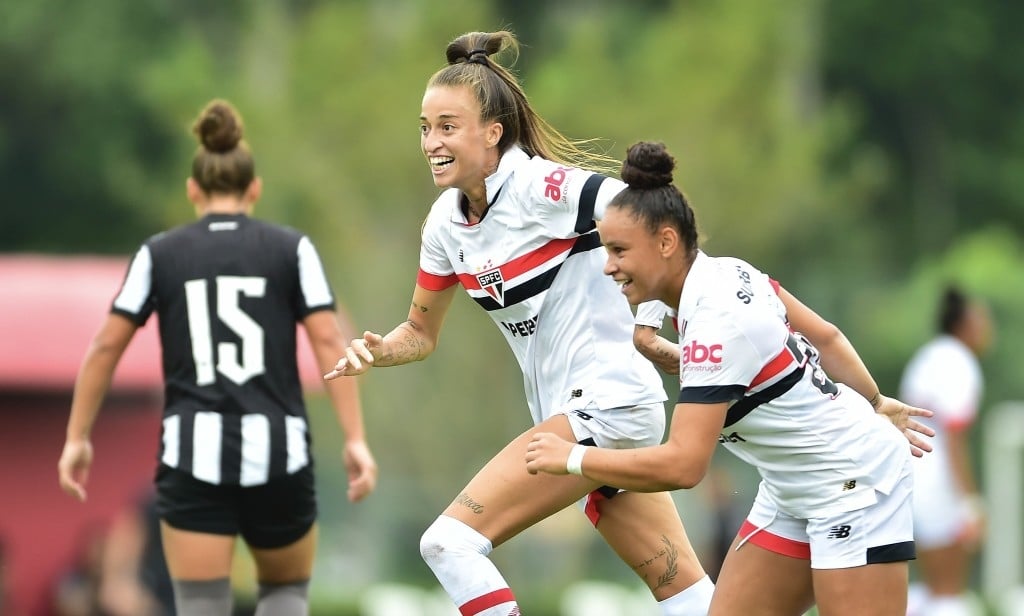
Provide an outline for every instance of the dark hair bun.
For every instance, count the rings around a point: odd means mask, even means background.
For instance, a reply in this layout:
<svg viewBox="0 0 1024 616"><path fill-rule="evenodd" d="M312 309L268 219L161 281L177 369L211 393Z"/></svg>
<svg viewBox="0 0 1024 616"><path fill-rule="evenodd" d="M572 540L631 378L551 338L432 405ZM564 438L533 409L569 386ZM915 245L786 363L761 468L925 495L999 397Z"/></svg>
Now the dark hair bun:
<svg viewBox="0 0 1024 616"><path fill-rule="evenodd" d="M225 101L216 100L207 105L193 129L200 142L208 151L221 153L229 151L235 148L243 137L243 127L241 118L230 104Z"/></svg>
<svg viewBox="0 0 1024 616"><path fill-rule="evenodd" d="M675 160L668 152L665 145L659 142L638 142L629 148L621 172L622 180L632 188L645 189L657 188L671 184L673 179L672 173L675 167Z"/></svg>
<svg viewBox="0 0 1024 616"><path fill-rule="evenodd" d="M448 44L445 54L449 65L465 62L483 63L491 56L499 53L506 47L515 46L514 36L508 31L503 30L495 32L469 32L459 36Z"/></svg>

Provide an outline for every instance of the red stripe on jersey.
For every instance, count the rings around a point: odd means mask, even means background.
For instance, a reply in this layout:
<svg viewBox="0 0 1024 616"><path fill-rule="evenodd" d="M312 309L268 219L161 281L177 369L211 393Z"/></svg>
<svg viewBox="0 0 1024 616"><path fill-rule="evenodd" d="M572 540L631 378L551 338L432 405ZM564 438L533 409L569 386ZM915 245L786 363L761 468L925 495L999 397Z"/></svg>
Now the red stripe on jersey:
<svg viewBox="0 0 1024 616"><path fill-rule="evenodd" d="M781 287L780 283L777 280L770 278L769 279L770 284L777 295L781 294L780 293Z"/></svg>
<svg viewBox="0 0 1024 616"><path fill-rule="evenodd" d="M460 614L463 616L472 616L478 614L483 611L503 603L514 602L515 598L512 592L509 588L504 588L486 594L471 600L459 607Z"/></svg>
<svg viewBox="0 0 1024 616"><path fill-rule="evenodd" d="M576 237L565 239L555 239L536 249L514 259L498 267L504 279L509 280L523 274L548 262L572 249L577 239ZM467 274L459 274L458 279L466 289L480 290L481 286L475 275Z"/></svg>
<svg viewBox="0 0 1024 616"><path fill-rule="evenodd" d="M459 281L455 273L443 276L431 274L420 269L417 276L417 285L425 289L432 291L442 291L454 285Z"/></svg>
<svg viewBox="0 0 1024 616"><path fill-rule="evenodd" d="M781 352L766 365L762 369L755 377L747 389L752 389L764 382L778 375L794 364L794 358L792 354L788 349L784 347Z"/></svg>
<svg viewBox="0 0 1024 616"><path fill-rule="evenodd" d="M749 537L748 542L774 553L795 558L809 560L811 555L809 544L773 534L764 529L759 528L745 519L738 534L742 537Z"/></svg>

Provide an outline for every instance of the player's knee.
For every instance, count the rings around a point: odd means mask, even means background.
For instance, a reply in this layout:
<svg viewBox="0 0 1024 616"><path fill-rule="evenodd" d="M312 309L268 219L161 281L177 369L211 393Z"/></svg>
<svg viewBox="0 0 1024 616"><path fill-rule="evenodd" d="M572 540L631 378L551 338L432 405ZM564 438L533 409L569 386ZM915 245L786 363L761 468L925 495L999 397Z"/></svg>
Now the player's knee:
<svg viewBox="0 0 1024 616"><path fill-rule="evenodd" d="M227 616L231 613L233 596L229 577L212 580L194 581L172 579L176 608L179 613L194 616Z"/></svg>
<svg viewBox="0 0 1024 616"><path fill-rule="evenodd" d="M427 564L437 563L445 559L469 554L486 556L491 550L491 544L488 539L467 525L453 518L443 515L438 517L422 535L420 541L420 552L422 557Z"/></svg>

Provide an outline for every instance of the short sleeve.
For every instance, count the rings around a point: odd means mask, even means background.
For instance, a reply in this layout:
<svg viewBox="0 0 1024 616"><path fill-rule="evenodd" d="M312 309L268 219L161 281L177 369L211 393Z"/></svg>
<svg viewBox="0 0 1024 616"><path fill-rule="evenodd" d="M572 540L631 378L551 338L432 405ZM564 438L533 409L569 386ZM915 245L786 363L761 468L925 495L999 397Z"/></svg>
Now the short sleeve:
<svg viewBox="0 0 1024 616"><path fill-rule="evenodd" d="M428 217L423 226L421 240L417 285L428 290L439 291L446 289L456 284L458 280L450 259L445 249L442 236L443 227L437 223L438 218L436 207Z"/></svg>
<svg viewBox="0 0 1024 616"><path fill-rule="evenodd" d="M586 233L596 228L595 221L602 217L608 202L626 186L621 181L593 172L573 167L564 166L535 156L521 171L517 171L516 187L527 194L526 202L532 204L534 212L551 232L558 237L569 237Z"/></svg>
<svg viewBox="0 0 1024 616"><path fill-rule="evenodd" d="M111 312L125 316L139 326L144 325L156 306L152 296L153 284L153 265L151 251L147 245L143 245L132 258L122 286L115 298L112 305Z"/></svg>
<svg viewBox="0 0 1024 616"><path fill-rule="evenodd" d="M684 335L680 343L680 383L679 402L714 403L735 401L743 397L749 386L761 371L766 362L765 353L754 345L746 334L730 322L720 319L716 322L701 323L699 320L688 322Z"/></svg>
<svg viewBox="0 0 1024 616"><path fill-rule="evenodd" d="M301 314L306 315L317 310L334 309L335 301L319 255L311 240L305 236L300 239L297 249L297 258L299 280L302 299L302 307Z"/></svg>

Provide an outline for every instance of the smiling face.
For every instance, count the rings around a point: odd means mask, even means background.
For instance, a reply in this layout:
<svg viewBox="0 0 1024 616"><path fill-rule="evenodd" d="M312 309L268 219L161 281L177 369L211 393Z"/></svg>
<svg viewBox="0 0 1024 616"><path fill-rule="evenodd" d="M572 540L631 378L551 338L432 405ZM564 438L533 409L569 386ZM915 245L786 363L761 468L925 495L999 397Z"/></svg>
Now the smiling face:
<svg viewBox="0 0 1024 616"><path fill-rule="evenodd" d="M496 122L484 122L480 116L480 106L469 87L462 86L456 87L437 86L426 89L423 99L420 120L421 146L429 164L435 185L442 188L455 187L472 197L475 193L483 190L484 179L496 170L500 154L496 146L502 133L502 125Z"/></svg>
<svg viewBox="0 0 1024 616"><path fill-rule="evenodd" d="M678 275L677 263L682 259L672 258L677 252L678 236L670 226L663 226L654 234L650 233L644 225L635 218L631 210L625 207L609 207L599 225L599 233L608 255L603 272L621 285L622 292L631 305L658 299L673 307L677 304L683 281Z"/></svg>

